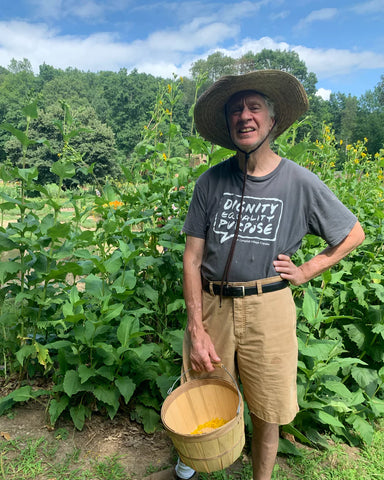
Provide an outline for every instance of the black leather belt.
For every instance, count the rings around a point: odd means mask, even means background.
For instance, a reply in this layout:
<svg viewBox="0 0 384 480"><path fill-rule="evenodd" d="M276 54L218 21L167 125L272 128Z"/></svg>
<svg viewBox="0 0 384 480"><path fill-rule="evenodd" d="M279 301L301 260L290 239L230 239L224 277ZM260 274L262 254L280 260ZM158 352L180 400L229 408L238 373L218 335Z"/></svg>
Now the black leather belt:
<svg viewBox="0 0 384 480"><path fill-rule="evenodd" d="M247 286L235 286L223 285L223 289L222 294L225 297L241 297L258 294L257 286L245 287ZM277 282L266 284L261 285L262 293L267 293L280 290L287 287L290 283L286 280L282 280ZM221 284L211 284L212 290L210 288L210 282L203 278L202 281L202 286L204 290L210 293L213 292L214 295L221 295Z"/></svg>

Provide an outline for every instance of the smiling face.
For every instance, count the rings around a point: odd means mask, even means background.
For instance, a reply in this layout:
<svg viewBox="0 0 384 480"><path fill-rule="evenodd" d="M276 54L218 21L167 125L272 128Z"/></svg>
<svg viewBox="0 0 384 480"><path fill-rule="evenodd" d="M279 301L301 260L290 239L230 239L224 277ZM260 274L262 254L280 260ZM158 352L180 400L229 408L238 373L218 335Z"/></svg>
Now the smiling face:
<svg viewBox="0 0 384 480"><path fill-rule="evenodd" d="M249 152L253 149L268 136L274 124L273 107L267 105L265 98L257 92L249 91L236 93L227 104L226 109L230 134L233 142L243 151Z"/></svg>

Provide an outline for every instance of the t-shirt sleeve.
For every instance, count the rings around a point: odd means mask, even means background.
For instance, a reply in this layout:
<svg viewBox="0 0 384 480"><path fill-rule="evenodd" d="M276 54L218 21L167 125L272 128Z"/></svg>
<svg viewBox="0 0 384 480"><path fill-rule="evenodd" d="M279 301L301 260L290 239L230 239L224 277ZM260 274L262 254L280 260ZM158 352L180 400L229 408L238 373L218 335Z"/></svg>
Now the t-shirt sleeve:
<svg viewBox="0 0 384 480"><path fill-rule="evenodd" d="M194 189L191 201L186 218L182 231L188 235L199 238L205 239L206 235L207 227L207 221L206 196L205 196L202 188L200 187L199 182L197 182Z"/></svg>
<svg viewBox="0 0 384 480"><path fill-rule="evenodd" d="M338 245L350 232L357 221L357 217L347 208L325 184L319 180L311 196L311 205L309 219L309 233L320 236L331 246Z"/></svg>

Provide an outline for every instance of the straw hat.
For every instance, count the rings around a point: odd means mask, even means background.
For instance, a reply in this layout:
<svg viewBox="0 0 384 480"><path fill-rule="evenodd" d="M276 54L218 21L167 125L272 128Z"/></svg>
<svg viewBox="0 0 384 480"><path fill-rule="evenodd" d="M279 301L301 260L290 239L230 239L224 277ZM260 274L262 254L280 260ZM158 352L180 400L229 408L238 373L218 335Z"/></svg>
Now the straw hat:
<svg viewBox="0 0 384 480"><path fill-rule="evenodd" d="M233 150L237 149L229 134L226 118L225 107L230 98L236 93L249 90L253 90L265 95L274 103L274 107L276 124L271 135L273 139L278 137L302 115L308 108L308 99L303 86L292 74L278 70L261 70L241 75L230 75L222 77L200 96L196 104L194 112L195 125L199 133L206 139L216 144Z"/></svg>

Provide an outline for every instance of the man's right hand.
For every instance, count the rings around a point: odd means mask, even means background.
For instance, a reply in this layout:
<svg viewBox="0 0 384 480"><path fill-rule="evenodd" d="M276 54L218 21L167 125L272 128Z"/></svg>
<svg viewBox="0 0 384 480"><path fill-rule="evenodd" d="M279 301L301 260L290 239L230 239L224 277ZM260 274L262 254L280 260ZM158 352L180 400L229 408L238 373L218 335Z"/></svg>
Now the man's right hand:
<svg viewBox="0 0 384 480"><path fill-rule="evenodd" d="M193 335L194 338L191 337L191 349L190 356L192 369L197 372L213 372L215 368L214 364L222 362L220 358L216 352L210 336L206 333L204 329L201 329L198 334Z"/></svg>

